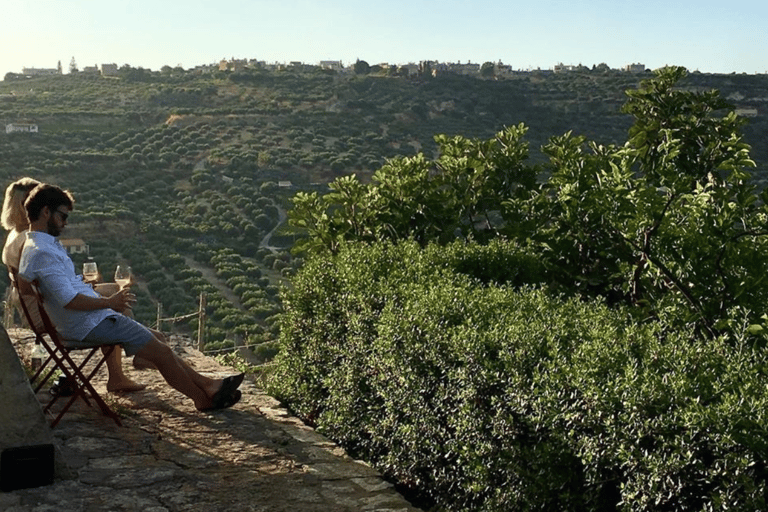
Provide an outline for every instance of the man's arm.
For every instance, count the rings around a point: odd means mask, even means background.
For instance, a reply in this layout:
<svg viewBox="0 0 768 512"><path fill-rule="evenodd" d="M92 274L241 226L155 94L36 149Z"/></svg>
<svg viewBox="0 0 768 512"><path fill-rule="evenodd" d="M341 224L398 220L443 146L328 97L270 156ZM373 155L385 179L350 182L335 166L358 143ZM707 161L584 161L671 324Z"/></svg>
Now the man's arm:
<svg viewBox="0 0 768 512"><path fill-rule="evenodd" d="M21 276L30 281L38 281L46 301L49 301L65 309L83 311L90 311L110 308L120 313L130 307L135 301L135 297L127 288L119 291L107 297L99 296L95 297L75 291L71 280L75 276L54 255L44 251L39 251L27 255L26 265L21 265L30 269L30 275L25 275L20 271Z"/></svg>
<svg viewBox="0 0 768 512"><path fill-rule="evenodd" d="M123 289L114 294L109 297L92 297L82 294L78 294L68 303L63 307L67 309L83 311L88 311L111 308L116 311L122 311L132 305L135 301L135 296L131 293L129 289Z"/></svg>

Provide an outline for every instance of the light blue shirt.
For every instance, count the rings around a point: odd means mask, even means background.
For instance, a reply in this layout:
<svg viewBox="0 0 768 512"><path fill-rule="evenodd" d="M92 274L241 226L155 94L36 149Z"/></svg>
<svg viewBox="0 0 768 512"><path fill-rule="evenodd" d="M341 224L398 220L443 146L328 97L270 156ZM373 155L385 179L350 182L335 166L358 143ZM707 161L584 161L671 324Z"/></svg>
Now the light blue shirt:
<svg viewBox="0 0 768 512"><path fill-rule="evenodd" d="M56 238L44 232L31 231L26 234L26 240L21 255L19 266L19 275L29 281L37 281L43 295L45 310L64 339L81 341L97 325L107 317L117 313L109 308L89 311L82 311L64 308L79 294L94 297L100 297L89 284L84 283L81 275L76 275L74 265L66 251Z"/></svg>

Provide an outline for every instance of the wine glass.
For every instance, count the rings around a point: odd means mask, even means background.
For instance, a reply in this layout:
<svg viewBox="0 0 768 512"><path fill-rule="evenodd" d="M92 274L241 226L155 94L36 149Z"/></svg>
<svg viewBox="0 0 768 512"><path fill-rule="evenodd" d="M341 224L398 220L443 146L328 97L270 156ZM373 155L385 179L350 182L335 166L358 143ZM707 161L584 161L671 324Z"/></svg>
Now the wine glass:
<svg viewBox="0 0 768 512"><path fill-rule="evenodd" d="M131 267L124 265L118 265L115 272L115 282L119 285L121 289L128 287L132 284L132 278Z"/></svg>
<svg viewBox="0 0 768 512"><path fill-rule="evenodd" d="M93 282L97 281L98 277L98 270L97 263L92 261L88 261L83 264L83 280L86 282Z"/></svg>

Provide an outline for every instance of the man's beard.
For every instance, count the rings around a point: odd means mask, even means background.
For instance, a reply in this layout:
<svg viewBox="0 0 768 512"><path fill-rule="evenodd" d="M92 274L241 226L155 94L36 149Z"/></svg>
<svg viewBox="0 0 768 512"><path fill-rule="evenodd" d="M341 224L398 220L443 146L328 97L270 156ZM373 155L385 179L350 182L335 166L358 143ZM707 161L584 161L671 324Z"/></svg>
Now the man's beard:
<svg viewBox="0 0 768 512"><path fill-rule="evenodd" d="M58 237L61 233L61 229L56 225L55 221L52 216L48 221L47 226L47 228L48 234L54 237Z"/></svg>

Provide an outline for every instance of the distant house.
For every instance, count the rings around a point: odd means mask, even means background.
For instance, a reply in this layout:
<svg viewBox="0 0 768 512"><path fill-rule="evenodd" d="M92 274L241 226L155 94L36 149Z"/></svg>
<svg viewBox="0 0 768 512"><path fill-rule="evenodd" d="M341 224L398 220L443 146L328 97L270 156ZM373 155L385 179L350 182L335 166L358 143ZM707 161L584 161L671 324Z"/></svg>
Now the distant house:
<svg viewBox="0 0 768 512"><path fill-rule="evenodd" d="M320 61L320 67L324 69L328 69L340 72L343 71L343 66L342 61Z"/></svg>
<svg viewBox="0 0 768 512"><path fill-rule="evenodd" d="M279 181L278 182L278 187L280 188L289 189L293 188L293 185L291 181L285 180L281 180Z"/></svg>
<svg viewBox="0 0 768 512"><path fill-rule="evenodd" d="M247 67L248 67L248 60L246 59L232 59L230 62L232 71L241 71Z"/></svg>
<svg viewBox="0 0 768 512"><path fill-rule="evenodd" d="M62 73L60 69L54 68L22 68L22 74L26 76L42 76L59 75Z"/></svg>
<svg viewBox="0 0 768 512"><path fill-rule="evenodd" d="M514 72L511 65L505 65L500 61L494 65L494 75L497 77L504 77L513 75Z"/></svg>
<svg viewBox="0 0 768 512"><path fill-rule="evenodd" d="M219 62L218 67L219 71L240 71L248 67L249 63L247 59L235 59L234 58L227 60L223 59Z"/></svg>
<svg viewBox="0 0 768 512"><path fill-rule="evenodd" d="M117 76L119 68L118 68L117 64L112 63L110 64L101 64L101 72L102 76Z"/></svg>
<svg viewBox="0 0 768 512"><path fill-rule="evenodd" d="M571 72L576 70L576 66L572 65L566 65L561 62L561 63L556 64L552 70L556 73Z"/></svg>
<svg viewBox="0 0 768 512"><path fill-rule="evenodd" d="M34 124L11 123L6 125L6 133L22 132L31 133L38 133L38 125Z"/></svg>
<svg viewBox="0 0 768 512"><path fill-rule="evenodd" d="M407 76L417 76L419 72L419 65L414 63L410 63L402 65L398 68L407 72Z"/></svg>
<svg viewBox="0 0 768 512"><path fill-rule="evenodd" d="M60 239L60 244L64 247L68 254L72 255L77 254L89 254L89 247L84 240L80 239Z"/></svg>
<svg viewBox="0 0 768 512"><path fill-rule="evenodd" d="M479 75L481 66L478 64L474 64L469 62L465 63L443 63L435 62L430 64L433 76L446 75ZM418 69L414 72L412 68L413 64L409 64L402 67L407 67L409 70L409 74L418 74Z"/></svg>
<svg viewBox="0 0 768 512"><path fill-rule="evenodd" d="M737 108L736 107L735 112L738 116L747 117L757 117L758 115L758 110L755 108Z"/></svg>
<svg viewBox="0 0 768 512"><path fill-rule="evenodd" d="M195 71L199 73L211 73L217 70L218 68L218 64L208 64L206 65L199 65L194 68Z"/></svg>
<svg viewBox="0 0 768 512"><path fill-rule="evenodd" d="M627 65L624 70L630 72L635 73L641 73L645 72L645 68L646 69L644 64L636 63L632 63L634 64Z"/></svg>

